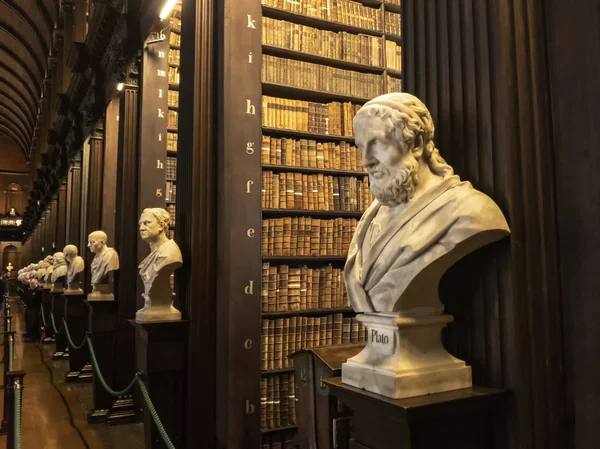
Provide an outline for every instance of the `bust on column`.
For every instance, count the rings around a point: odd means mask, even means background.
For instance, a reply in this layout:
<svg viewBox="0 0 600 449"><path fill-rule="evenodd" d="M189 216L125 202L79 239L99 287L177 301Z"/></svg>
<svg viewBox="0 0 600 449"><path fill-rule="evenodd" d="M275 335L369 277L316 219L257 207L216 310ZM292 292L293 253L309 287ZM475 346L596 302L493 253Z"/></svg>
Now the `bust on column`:
<svg viewBox="0 0 600 449"><path fill-rule="evenodd" d="M51 280L52 274L54 267L54 260L53 256L49 255L44 259L44 263L45 261L47 265L45 272L43 280L43 288L47 290L52 288L52 282Z"/></svg>
<svg viewBox="0 0 600 449"><path fill-rule="evenodd" d="M83 258L78 255L78 248L74 245L67 245L63 250L68 265L67 282L67 288L64 293L66 295L79 295L84 294L83 285L83 272L85 268L85 263Z"/></svg>
<svg viewBox="0 0 600 449"><path fill-rule="evenodd" d="M174 240L169 239L166 235L170 222L170 213L164 209L158 208L147 208L142 212L139 222L139 230L141 238L150 245L151 252L139 265L139 273L144 284L144 307L136 312L136 322L154 321L180 320L182 313L172 306L172 289L170 285L170 276L177 269L182 266L182 256L179 248Z"/></svg>
<svg viewBox="0 0 600 449"><path fill-rule="evenodd" d="M91 270L91 281L92 291L87 298L89 300L114 300L113 287L113 272L119 269L119 258L116 251L106 245L107 235L102 231L93 231L88 238L88 246L91 252L95 254L90 266Z"/></svg>
<svg viewBox="0 0 600 449"><path fill-rule="evenodd" d="M66 285L66 279L68 271L68 266L63 252L58 252L53 255L54 261L54 265L51 277L52 285L51 293L63 293Z"/></svg>

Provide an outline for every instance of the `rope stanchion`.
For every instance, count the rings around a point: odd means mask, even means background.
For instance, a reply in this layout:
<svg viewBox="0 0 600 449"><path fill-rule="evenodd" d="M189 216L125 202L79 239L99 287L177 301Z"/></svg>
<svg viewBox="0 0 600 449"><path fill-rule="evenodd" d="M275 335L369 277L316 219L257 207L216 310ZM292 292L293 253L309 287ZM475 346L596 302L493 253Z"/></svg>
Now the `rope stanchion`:
<svg viewBox="0 0 600 449"><path fill-rule="evenodd" d="M85 336L83 341L78 345L75 344L72 339L68 328L68 324L67 324L65 319L63 317L63 326L70 346L75 349L78 350L84 347L84 346L87 342L87 335Z"/></svg>
<svg viewBox="0 0 600 449"><path fill-rule="evenodd" d="M147 406L151 416L164 442L168 449L175 449L175 447L167 434L161 421L150 398L147 388L142 380L136 375L141 392L145 402Z"/></svg>
<svg viewBox="0 0 600 449"><path fill-rule="evenodd" d="M10 335L9 338L9 343L8 350L9 348L8 355L8 369L9 371L13 371L13 367L14 349L14 339L12 335Z"/></svg>
<svg viewBox="0 0 600 449"><path fill-rule="evenodd" d="M47 323L45 315L45 312L43 304L41 304L41 316L44 327L47 328Z"/></svg>
<svg viewBox="0 0 600 449"><path fill-rule="evenodd" d="M61 326L60 329L57 330L54 316L53 312L50 312L51 323L55 334L60 334L62 331L64 327L64 322L61 322Z"/></svg>
<svg viewBox="0 0 600 449"><path fill-rule="evenodd" d="M15 384L15 390L14 394L15 396L14 415L13 419L14 425L14 449L21 449L21 409L22 403L21 386L18 380Z"/></svg>

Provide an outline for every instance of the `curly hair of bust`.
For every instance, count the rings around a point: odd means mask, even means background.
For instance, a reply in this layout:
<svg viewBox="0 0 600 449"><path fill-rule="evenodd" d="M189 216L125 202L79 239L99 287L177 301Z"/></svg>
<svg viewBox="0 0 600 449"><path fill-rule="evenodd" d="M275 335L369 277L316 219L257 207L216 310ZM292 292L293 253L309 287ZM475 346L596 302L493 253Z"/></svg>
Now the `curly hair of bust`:
<svg viewBox="0 0 600 449"><path fill-rule="evenodd" d="M432 173L445 178L454 175L454 170L441 156L433 141L435 128L430 113L424 104L417 98L411 95L406 94L394 101L394 107L375 103L367 105L360 109L354 119L356 122L375 117L379 117L385 121L387 135L392 136L402 149L403 153L416 148L423 148L422 158L427 162Z"/></svg>
<svg viewBox="0 0 600 449"><path fill-rule="evenodd" d="M142 211L142 215L145 213L149 213L155 217L158 223L165 232L166 233L169 228L171 221L170 213L166 210L161 208L147 208Z"/></svg>

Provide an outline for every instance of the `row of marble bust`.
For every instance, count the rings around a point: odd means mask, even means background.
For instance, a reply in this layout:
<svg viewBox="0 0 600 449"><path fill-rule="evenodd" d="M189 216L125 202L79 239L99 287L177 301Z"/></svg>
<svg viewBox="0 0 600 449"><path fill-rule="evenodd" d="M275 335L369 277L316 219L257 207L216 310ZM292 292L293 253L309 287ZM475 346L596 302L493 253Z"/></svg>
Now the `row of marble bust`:
<svg viewBox="0 0 600 449"><path fill-rule="evenodd" d="M139 265L139 272L144 285L144 307L136 313L136 319L140 321L181 320L181 313L172 306L172 290L170 284L170 275L183 264L181 253L177 244L166 236L171 221L169 212L160 208L147 208L142 212L139 222L140 237L149 244L151 252ZM83 295L83 273L85 266L83 258L78 255L78 248L74 245L67 245L62 252L58 252L20 270L17 277L20 282L33 288L40 286L54 293L61 293L65 295ZM90 266L92 291L87 296L87 301L114 300L113 273L119 269L119 257L115 249L108 247L106 233L99 230L91 233L88 238L88 247L94 256Z"/></svg>

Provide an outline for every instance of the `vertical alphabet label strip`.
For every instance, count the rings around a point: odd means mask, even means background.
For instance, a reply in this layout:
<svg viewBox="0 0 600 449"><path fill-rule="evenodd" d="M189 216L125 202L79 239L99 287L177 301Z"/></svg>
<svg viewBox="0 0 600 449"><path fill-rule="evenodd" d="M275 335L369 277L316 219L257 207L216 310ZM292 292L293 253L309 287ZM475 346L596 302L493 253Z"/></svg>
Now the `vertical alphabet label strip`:
<svg viewBox="0 0 600 449"><path fill-rule="evenodd" d="M168 61L169 44L168 31L163 31L162 27L153 32L144 47L142 65L143 74L142 81L142 104L141 111L142 115L140 135L139 181L140 185L138 202L139 206L138 215L146 207L165 207L165 173L169 112L167 99L169 66Z"/></svg>
<svg viewBox="0 0 600 449"><path fill-rule="evenodd" d="M261 214L261 168L260 153L255 146L261 142L261 84L260 80L261 42L261 3L257 0L224 0L223 79L223 125L221 154L223 167L227 167L227 180L223 180L219 203L224 212L223 231L229 236L223 257L228 263L227 272L236 275L224 277L220 284L225 285L229 296L220 304L226 304L228 333L227 350L230 360L218 366L219 378L228 383L227 416L218 416L217 420L239 420L243 410L243 422L233 425L234 432L225 432L221 437L228 447L241 449L238 443L245 441L247 447L260 448L260 351L261 315L260 296L261 262L260 246ZM244 365L244 375L251 376L253 381L235 382L239 365Z"/></svg>

